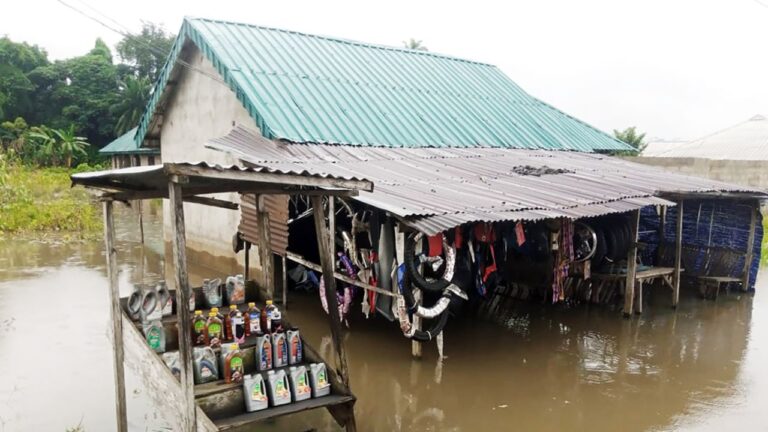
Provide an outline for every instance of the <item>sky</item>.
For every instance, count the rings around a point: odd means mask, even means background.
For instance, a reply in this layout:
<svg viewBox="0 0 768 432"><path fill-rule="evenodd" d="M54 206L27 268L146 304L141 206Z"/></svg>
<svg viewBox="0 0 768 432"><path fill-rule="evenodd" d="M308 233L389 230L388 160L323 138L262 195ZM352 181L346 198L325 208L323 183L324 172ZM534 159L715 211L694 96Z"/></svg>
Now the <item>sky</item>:
<svg viewBox="0 0 768 432"><path fill-rule="evenodd" d="M15 2L0 15L0 35L42 46L53 60L85 54L99 36L112 46L122 37L66 7L61 1L96 16L107 17L137 33L143 20L163 24L166 29L176 34L184 16L224 19L400 47L409 38L420 40L432 51L494 64L532 95L605 131L633 126L655 139L694 139L746 120L757 113L768 114L768 0L583 0L433 1L255 0L177 1L147 0L29 0Z"/></svg>

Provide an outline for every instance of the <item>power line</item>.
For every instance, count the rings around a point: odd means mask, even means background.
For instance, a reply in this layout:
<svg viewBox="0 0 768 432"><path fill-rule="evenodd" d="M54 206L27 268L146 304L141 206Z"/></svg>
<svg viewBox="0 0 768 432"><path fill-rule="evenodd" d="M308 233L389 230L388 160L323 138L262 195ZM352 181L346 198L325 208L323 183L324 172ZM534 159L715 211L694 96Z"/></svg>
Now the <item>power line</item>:
<svg viewBox="0 0 768 432"><path fill-rule="evenodd" d="M56 0L61 4L79 14L120 35L126 38L137 36L127 31L127 27L114 20L81 0L78 1L83 4L91 10L112 22L118 26L126 29L125 31L119 30L113 26L94 16L62 0ZM201 69L179 58L175 58L175 63L192 71L197 72L210 78L228 87L228 83L218 76ZM133 40L157 54L166 58L169 54L137 38Z"/></svg>

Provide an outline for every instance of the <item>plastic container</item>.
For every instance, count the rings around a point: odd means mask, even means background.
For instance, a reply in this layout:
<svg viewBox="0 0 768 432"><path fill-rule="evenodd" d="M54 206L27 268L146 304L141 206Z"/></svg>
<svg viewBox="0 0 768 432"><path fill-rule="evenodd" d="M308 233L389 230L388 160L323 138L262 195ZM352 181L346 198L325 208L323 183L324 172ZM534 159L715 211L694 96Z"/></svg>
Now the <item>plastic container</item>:
<svg viewBox="0 0 768 432"><path fill-rule="evenodd" d="M301 363L303 360L303 347L301 337L298 328L291 328L286 332L289 351L288 358L288 363L291 365L295 365Z"/></svg>
<svg viewBox="0 0 768 432"><path fill-rule="evenodd" d="M288 404L291 402L291 394L290 390L289 379L284 369L276 371L272 370L267 373L267 379L266 379L270 404L272 406L278 406Z"/></svg>
<svg viewBox="0 0 768 432"><path fill-rule="evenodd" d="M289 376L291 389L291 393L293 402L296 402L312 398L312 393L309 376L306 366L302 365L300 366L291 366L289 369Z"/></svg>
<svg viewBox="0 0 768 432"><path fill-rule="evenodd" d="M243 388L246 411L251 412L262 410L269 407L269 400L267 394L266 384L262 375L257 373L252 375L245 375L243 382Z"/></svg>
<svg viewBox="0 0 768 432"><path fill-rule="evenodd" d="M331 391L331 387L329 382L325 363L311 363L309 369L310 377L310 381L312 389L312 397L319 397L329 395Z"/></svg>
<svg viewBox="0 0 768 432"><path fill-rule="evenodd" d="M172 315L173 311L173 299L170 292L167 288L166 283L162 281L157 284L155 288L158 298L159 306L161 313L163 317Z"/></svg>
<svg viewBox="0 0 768 432"><path fill-rule="evenodd" d="M206 305L210 308L217 307L221 307L222 303L221 280L217 278L213 279L204 279L202 289Z"/></svg>
<svg viewBox="0 0 768 432"><path fill-rule="evenodd" d="M217 315L215 311L211 311L205 327L205 344L213 348L220 347L223 337L223 322Z"/></svg>
<svg viewBox="0 0 768 432"><path fill-rule="evenodd" d="M233 340L233 335L231 325L231 321L232 319L238 311L237 306L235 305L230 305L229 310L225 316L224 320L225 328L225 334L226 340Z"/></svg>
<svg viewBox="0 0 768 432"><path fill-rule="evenodd" d="M255 353L257 370L262 371L266 371L272 369L273 365L272 356L273 358L271 336L260 332L257 335L257 339Z"/></svg>
<svg viewBox="0 0 768 432"><path fill-rule="evenodd" d="M171 371L174 376L178 379L180 379L180 372L181 374L179 363L179 355L178 351L163 353L161 357L166 365Z"/></svg>
<svg viewBox="0 0 768 432"><path fill-rule="evenodd" d="M195 384L201 384L218 380L219 378L219 370L216 355L212 348L207 346L203 347L193 347L194 378Z"/></svg>
<svg viewBox="0 0 768 432"><path fill-rule="evenodd" d="M275 307L271 314L271 332L273 333L277 331L283 331L282 319L281 318L281 313L277 307Z"/></svg>
<svg viewBox="0 0 768 432"><path fill-rule="evenodd" d="M148 288L145 286L141 288L141 304L140 317L142 322L145 323L152 321L157 320L162 318L162 312L158 305L158 299L157 292L152 288Z"/></svg>
<svg viewBox="0 0 768 432"><path fill-rule="evenodd" d="M224 378L226 383L240 382L243 380L244 372L243 355L239 348L238 344L234 343L226 345L229 347L225 356L223 349L221 354L224 360Z"/></svg>
<svg viewBox="0 0 768 432"><path fill-rule="evenodd" d="M240 311L237 311L234 317L230 317L230 330L232 334L232 339L237 343L244 343L245 341L246 326L245 325L245 319L243 315Z"/></svg>
<svg viewBox="0 0 768 432"><path fill-rule="evenodd" d="M284 332L279 331L272 334L272 343L274 351L273 360L273 366L277 368L289 365L288 364L288 345L286 336Z"/></svg>
<svg viewBox="0 0 768 432"><path fill-rule="evenodd" d="M243 304L245 300L245 283L244 278L242 274L239 274L235 276L229 276L226 280L226 292L228 304L232 305L236 305Z"/></svg>
<svg viewBox="0 0 768 432"><path fill-rule="evenodd" d="M163 325L160 320L153 320L143 324L143 331L147 342L150 348L156 352L161 353L165 352L165 333Z"/></svg>
<svg viewBox="0 0 768 432"><path fill-rule="evenodd" d="M193 344L198 346L205 345L206 341L205 330L207 319L202 315L202 311L198 310L195 310L192 320L192 340Z"/></svg>
<svg viewBox="0 0 768 432"><path fill-rule="evenodd" d="M246 335L255 335L261 331L260 320L260 310L255 306L257 305L253 302L248 303L248 308L246 312L246 319L247 323L246 330Z"/></svg>
<svg viewBox="0 0 768 432"><path fill-rule="evenodd" d="M261 331L265 333L272 333L272 325L271 327L272 314L277 308L273 304L273 300L267 300L265 307L261 311L260 319Z"/></svg>

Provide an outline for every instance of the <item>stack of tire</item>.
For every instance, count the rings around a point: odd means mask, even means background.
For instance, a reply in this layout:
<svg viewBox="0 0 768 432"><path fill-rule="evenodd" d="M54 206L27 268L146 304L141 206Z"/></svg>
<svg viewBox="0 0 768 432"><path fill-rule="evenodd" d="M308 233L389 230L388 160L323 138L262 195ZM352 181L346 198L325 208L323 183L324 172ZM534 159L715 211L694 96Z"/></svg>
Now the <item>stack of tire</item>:
<svg viewBox="0 0 768 432"><path fill-rule="evenodd" d="M596 249L591 261L592 268L598 268L604 265L621 261L626 259L628 251L632 242L632 231L629 219L626 215L611 215L592 219L587 222L594 230L597 238Z"/></svg>

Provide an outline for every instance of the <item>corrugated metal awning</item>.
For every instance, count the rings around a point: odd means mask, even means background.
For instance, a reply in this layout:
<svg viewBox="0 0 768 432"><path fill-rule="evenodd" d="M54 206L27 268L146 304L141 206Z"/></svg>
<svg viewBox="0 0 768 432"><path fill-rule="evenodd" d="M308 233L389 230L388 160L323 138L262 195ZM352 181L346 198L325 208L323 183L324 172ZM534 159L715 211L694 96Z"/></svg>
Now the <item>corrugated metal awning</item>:
<svg viewBox="0 0 768 432"><path fill-rule="evenodd" d="M632 210L649 205L673 205L659 195L667 193L744 192L764 195L763 191L702 178L678 174L608 156L589 153L555 151L485 148L470 149L454 148L367 148L344 146L287 144L266 140L256 132L242 127L237 127L227 136L209 142L209 147L233 153L247 164L281 171L352 179L364 177L374 182L375 190L371 193L362 193L354 199L396 215L408 225L431 234L471 221L534 220L563 217L572 219Z"/></svg>

